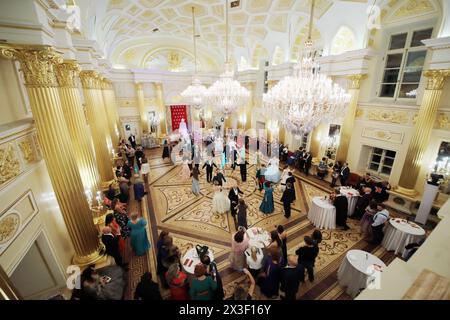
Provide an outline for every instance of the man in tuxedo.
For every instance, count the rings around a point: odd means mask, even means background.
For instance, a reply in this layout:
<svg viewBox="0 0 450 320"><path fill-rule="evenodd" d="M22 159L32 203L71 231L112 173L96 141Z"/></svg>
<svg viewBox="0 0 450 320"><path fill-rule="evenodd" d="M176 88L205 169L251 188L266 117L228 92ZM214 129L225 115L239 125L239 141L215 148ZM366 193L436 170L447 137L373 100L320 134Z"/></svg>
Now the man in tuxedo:
<svg viewBox="0 0 450 320"><path fill-rule="evenodd" d="M347 197L341 194L339 188L335 188L334 192L335 194L334 205L336 209L336 225L340 227L343 227L344 231L350 229L346 223L348 210L348 202Z"/></svg>
<svg viewBox="0 0 450 320"><path fill-rule="evenodd" d="M105 245L106 253L114 258L116 264L122 268L126 268L127 265L123 263L123 262L119 247L119 237L113 235L110 227L107 226L102 229L102 236L101 238L104 245Z"/></svg>
<svg viewBox="0 0 450 320"><path fill-rule="evenodd" d="M305 155L304 172L307 176L309 173L309 171L312 164L312 156L310 152L307 152Z"/></svg>
<svg viewBox="0 0 450 320"><path fill-rule="evenodd" d="M286 187L280 200L283 204L284 210L284 215L286 218L290 218L291 212L291 205L295 200L295 192L290 182L286 182Z"/></svg>
<svg viewBox="0 0 450 320"><path fill-rule="evenodd" d="M340 177L340 181L342 186L346 186L350 175L350 170L348 166L348 163L344 163L343 167L341 168Z"/></svg>
<svg viewBox="0 0 450 320"><path fill-rule="evenodd" d="M238 204L239 196L239 194L243 194L243 192L239 189L237 185L235 184L230 190L228 196L228 197L230 201L230 208L231 214L233 218L235 221L236 223L236 216L237 212L236 208Z"/></svg>
<svg viewBox="0 0 450 320"><path fill-rule="evenodd" d="M303 148L304 147L300 147L297 153L296 158L296 163L299 170L302 171L304 170L305 158L306 153Z"/></svg>
<svg viewBox="0 0 450 320"><path fill-rule="evenodd" d="M213 157L208 157L208 158L204 164L202 168L203 170L206 166L206 170L207 182L209 183L212 181L213 167L216 167L217 169L217 165L214 162L212 158Z"/></svg>
<svg viewBox="0 0 450 320"><path fill-rule="evenodd" d="M369 204L372 198L372 196L371 192L372 192L371 188L365 186L363 195L359 197L358 198L353 215L349 218L360 220L365 212L365 210Z"/></svg>
<svg viewBox="0 0 450 320"><path fill-rule="evenodd" d="M296 296L298 291L300 280L299 271L297 267L298 265L297 257L294 255L289 255L287 259L287 266L281 270L281 285L280 289L282 293L281 296L281 300L296 300Z"/></svg>
<svg viewBox="0 0 450 320"><path fill-rule="evenodd" d="M222 186L224 181L225 183L226 181L226 180L224 176L218 168L216 171L216 175L214 177L212 181L214 183L216 181L217 181L219 186Z"/></svg>
<svg viewBox="0 0 450 320"><path fill-rule="evenodd" d="M296 180L292 173L293 172L288 172L288 178L286 180L286 184L289 183L291 183L291 186L293 190L294 196L294 200L296 199L295 194L296 196L295 191L295 184Z"/></svg>
<svg viewBox="0 0 450 320"><path fill-rule="evenodd" d="M131 134L128 139L133 149L136 149L136 138L134 134Z"/></svg>

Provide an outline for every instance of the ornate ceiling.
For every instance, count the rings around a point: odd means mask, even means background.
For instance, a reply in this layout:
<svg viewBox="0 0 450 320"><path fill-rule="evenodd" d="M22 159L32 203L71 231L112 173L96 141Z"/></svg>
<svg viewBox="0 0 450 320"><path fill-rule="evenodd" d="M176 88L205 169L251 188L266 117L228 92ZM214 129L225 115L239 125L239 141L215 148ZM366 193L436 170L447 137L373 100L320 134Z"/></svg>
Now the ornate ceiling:
<svg viewBox="0 0 450 320"><path fill-rule="evenodd" d="M144 61L140 48L145 45L147 51L153 50L158 46L163 46L165 51L172 46L172 50L183 49L192 51L192 19L191 7L195 6L196 26L198 37L198 55L206 55L206 59L219 60L219 65L223 63L225 48L225 0L196 0L192 1L172 0L110 0L106 15L100 25L107 43L107 48L114 63L119 64L142 66L149 61ZM295 52L297 45L303 41L298 36L305 37L307 33L307 27L311 0L240 0L239 6L229 9L230 41L230 50L233 60L239 62L243 57L250 67L257 67L261 58L267 58L276 46L284 45L283 49L288 55L286 45L290 42ZM333 0L316 0L315 19L320 19L323 15L333 5ZM218 66L214 64L209 66L208 61L203 61L202 67L207 70ZM162 38L171 38L171 44L161 43ZM133 52L142 59L135 60L126 58L133 56ZM320 33L316 28L313 36L320 39ZM160 31L153 32L153 28Z"/></svg>
<svg viewBox="0 0 450 320"><path fill-rule="evenodd" d="M99 42L107 57L116 67L135 68L153 68L176 71L193 71L192 21L192 6L195 7L196 19L197 47L199 71L216 71L221 69L225 60L225 0L76 0L84 8L84 22L90 29L87 34ZM296 60L300 49L307 37L311 0L239 0L237 6L229 8L230 59L239 70L259 67L261 61L267 61L275 65L291 60ZM312 37L317 47L324 48L326 54L337 54L350 50L362 48L373 43L377 30L367 31L367 8L373 6L373 0L316 0L314 15ZM439 11L441 0L375 0L375 4L381 7L381 23L392 22L434 14Z"/></svg>

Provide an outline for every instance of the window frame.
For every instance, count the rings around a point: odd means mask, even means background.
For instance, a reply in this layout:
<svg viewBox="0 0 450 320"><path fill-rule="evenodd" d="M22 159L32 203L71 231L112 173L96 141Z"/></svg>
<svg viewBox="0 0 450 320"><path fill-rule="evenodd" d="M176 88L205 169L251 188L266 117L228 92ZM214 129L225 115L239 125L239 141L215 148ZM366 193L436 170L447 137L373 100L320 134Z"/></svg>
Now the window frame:
<svg viewBox="0 0 450 320"><path fill-rule="evenodd" d="M431 36L432 39L436 31L435 21L432 21L420 26L416 25L410 27L388 31L385 36L386 38L384 42L384 52L381 61L383 68L378 81L375 95L376 99L383 101L396 101L404 103L410 102L415 103L419 95L419 91L421 87L423 78L423 72L426 68L429 58L428 49L425 45L413 47L411 47L412 38L415 32L432 29ZM407 59L410 52L418 52L420 51L425 51L425 56L420 78L418 84L416 97L412 98L403 97L399 97L401 87L403 83L404 72L406 68ZM397 54L401 53L402 57L398 75L395 84L395 89L393 97L384 97L380 96L382 89L386 69L396 69L394 68L387 68L388 55ZM389 49L391 43L391 39L393 36L402 34L407 33L405 44L403 48L395 49ZM390 82L385 84L391 84Z"/></svg>
<svg viewBox="0 0 450 320"><path fill-rule="evenodd" d="M390 177L392 173L392 169L394 168L396 157L398 153L399 152L395 150L391 150L373 146L369 146L371 149L367 160L366 171L376 175L388 178L390 178ZM378 164L378 169L376 170L371 169L371 164L376 163L372 160L374 155L379 155L381 156L380 161ZM393 160L392 165L385 165L385 161L386 157ZM394 157L389 156L385 156L388 151L392 152L396 152ZM384 167L390 168L390 170L389 174L387 174L382 171ZM381 154L375 153L375 149L379 149L381 150Z"/></svg>

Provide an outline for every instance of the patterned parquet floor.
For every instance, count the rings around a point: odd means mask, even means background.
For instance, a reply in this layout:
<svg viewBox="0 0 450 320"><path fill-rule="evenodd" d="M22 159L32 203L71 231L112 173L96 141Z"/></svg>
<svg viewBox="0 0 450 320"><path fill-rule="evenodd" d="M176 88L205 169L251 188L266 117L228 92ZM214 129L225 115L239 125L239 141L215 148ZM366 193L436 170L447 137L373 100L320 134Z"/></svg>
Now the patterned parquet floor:
<svg viewBox="0 0 450 320"><path fill-rule="evenodd" d="M145 150L151 167L147 187L148 195L140 205L132 199L130 203L130 210L141 210L149 222L149 233L152 246L147 257L134 257L131 252L126 253L130 262L129 283L125 298L132 299L132 294L143 273L148 270L152 271L155 280L155 243L160 230L168 230L174 239L174 243L180 248L183 254L188 250L198 244L205 244L214 251L216 262L223 280L226 297L231 295L237 283L247 283L245 275L231 269L228 260L232 233L236 230L231 215L212 214L212 185L207 183L205 170L201 170L200 182L202 195L196 196L191 193L191 181L182 182L180 178L181 166L175 166L167 159L163 161L161 148ZM312 177L306 177L298 172L294 174L297 179L295 188L297 199L293 205L292 216L288 219L284 218L280 191L274 191L275 211L272 215L264 215L258 210L263 196L257 189L255 178L255 166L249 165L247 182L241 183L239 170L226 169L225 176L227 180L237 181L249 206L248 215L248 225L261 227L271 231L275 225L282 224L288 232L288 252L293 254L303 241L303 237L312 233L314 227L306 217L312 197L328 194L331 190L326 184ZM320 252L316 262L315 273L316 280L312 283L306 282L300 286L297 299L351 299L337 283L336 273L346 252L351 249L361 249L371 252L388 264L395 258L394 254L387 251L382 247L369 244L359 230L359 221L348 219L348 223L351 229L346 231L336 230L322 230L324 240L320 245ZM256 290L256 296L261 299L266 299ZM163 296L168 296L168 292L162 290Z"/></svg>

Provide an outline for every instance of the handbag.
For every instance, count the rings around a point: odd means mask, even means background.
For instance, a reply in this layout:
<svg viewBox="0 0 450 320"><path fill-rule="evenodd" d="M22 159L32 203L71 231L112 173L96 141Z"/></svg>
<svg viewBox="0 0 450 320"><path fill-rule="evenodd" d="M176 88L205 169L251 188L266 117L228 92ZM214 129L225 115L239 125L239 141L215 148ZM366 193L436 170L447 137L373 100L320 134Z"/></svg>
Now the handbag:
<svg viewBox="0 0 450 320"><path fill-rule="evenodd" d="M201 262L202 261L203 261L204 256L208 254L208 252L209 248L206 246L196 245L196 247L195 247L199 258Z"/></svg>

